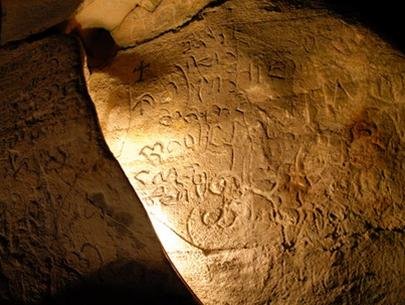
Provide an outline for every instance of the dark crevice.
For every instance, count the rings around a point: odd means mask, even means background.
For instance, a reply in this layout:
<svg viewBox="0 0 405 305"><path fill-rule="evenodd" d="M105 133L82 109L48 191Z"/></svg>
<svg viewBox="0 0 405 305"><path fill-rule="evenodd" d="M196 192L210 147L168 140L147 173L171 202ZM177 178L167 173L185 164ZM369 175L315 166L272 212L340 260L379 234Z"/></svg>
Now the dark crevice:
<svg viewBox="0 0 405 305"><path fill-rule="evenodd" d="M109 64L113 59L116 55L119 48L115 42L109 31L101 28L95 28L91 29L79 30L73 32L81 38L86 53L87 59L87 65L91 72L94 68L101 68Z"/></svg>
<svg viewBox="0 0 405 305"><path fill-rule="evenodd" d="M403 16L403 1L389 0L383 2L379 1L373 1L333 0L328 0L326 3L327 8L340 15L348 21L357 21L369 28L378 34L384 39L391 43L395 47L405 52L405 39L404 30L405 22Z"/></svg>
<svg viewBox="0 0 405 305"><path fill-rule="evenodd" d="M392 0L388 0L383 2L379 1L349 0L271 0L267 1L273 5L280 4L288 4L298 8L326 8L331 12L339 16L348 23L356 24L360 24L368 28L377 34L383 39L391 44L395 48L405 52L405 36L404 32L405 24L405 20L403 17L403 5L402 1Z"/></svg>

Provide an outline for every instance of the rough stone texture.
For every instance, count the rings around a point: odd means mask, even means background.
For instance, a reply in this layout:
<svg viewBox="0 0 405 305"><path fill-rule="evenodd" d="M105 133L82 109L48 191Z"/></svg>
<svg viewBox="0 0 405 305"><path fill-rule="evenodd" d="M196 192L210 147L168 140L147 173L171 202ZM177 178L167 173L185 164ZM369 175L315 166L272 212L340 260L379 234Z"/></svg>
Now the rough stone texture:
<svg viewBox="0 0 405 305"><path fill-rule="evenodd" d="M90 75L88 82L106 140L147 208L169 254L181 273L204 303L210 305L339 304L404 304L405 296L405 234L404 186L405 180L405 56L361 26L349 24L323 10L281 8L271 1L237 0L204 11L202 20L195 20L175 33L168 33L135 48L120 52L111 65ZM136 28L142 25L137 18L128 17L121 27ZM124 44L132 44L134 40L130 37Z"/></svg>
<svg viewBox="0 0 405 305"><path fill-rule="evenodd" d="M141 0L111 0L107 1L103 0L85 0L80 8L75 15L75 19L82 29L95 28L103 28L111 31L117 27L122 21L136 6L140 4Z"/></svg>
<svg viewBox="0 0 405 305"><path fill-rule="evenodd" d="M31 35L45 30L70 18L83 0L2 0L0 6L1 4L0 44L3 44L7 42L23 39Z"/></svg>
<svg viewBox="0 0 405 305"><path fill-rule="evenodd" d="M199 13L203 8L210 4L214 0L162 0L154 6L148 5L138 7L128 14L128 15L117 28L112 31L112 34L117 44L124 47L133 46L156 37L163 33L177 28L186 23Z"/></svg>
<svg viewBox="0 0 405 305"><path fill-rule="evenodd" d="M121 169L104 142L99 129L94 108L86 92L81 68L80 49L74 39L63 36L54 36L35 42L9 46L0 50L0 283L0 304L104 304L198 304L170 266L158 241L145 211Z"/></svg>
<svg viewBox="0 0 405 305"><path fill-rule="evenodd" d="M122 47L133 46L156 37L167 31L174 30L186 23L196 16L202 10L211 3L216 1L212 0L114 0L110 1L98 0L86 0L76 14L74 19L81 29L99 28L103 28L110 31L116 43Z"/></svg>

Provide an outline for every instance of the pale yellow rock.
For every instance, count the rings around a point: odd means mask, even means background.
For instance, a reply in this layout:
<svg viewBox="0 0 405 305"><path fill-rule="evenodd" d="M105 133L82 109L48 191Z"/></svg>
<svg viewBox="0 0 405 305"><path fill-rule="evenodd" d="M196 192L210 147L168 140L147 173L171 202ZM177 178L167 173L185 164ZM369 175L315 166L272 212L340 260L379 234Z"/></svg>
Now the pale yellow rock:
<svg viewBox="0 0 405 305"><path fill-rule="evenodd" d="M152 4L156 4L161 3L157 6L147 6L135 8L112 33L113 36L118 45L125 47L135 45L141 42L155 37L164 32L178 27L185 23L198 13L202 8L209 4L213 0L164 0L160 2L148 1Z"/></svg>
<svg viewBox="0 0 405 305"><path fill-rule="evenodd" d="M119 46L124 47L135 45L141 42L155 37L167 31L175 29L187 22L213 0L188 0L184 1L178 0L116 0L109 1L96 0L86 0L76 14L75 19L81 29L98 28L103 28L110 31L114 39Z"/></svg>
<svg viewBox="0 0 405 305"><path fill-rule="evenodd" d="M152 12L160 5L163 0L142 0L140 4L140 6L141 6L147 10L151 12Z"/></svg>
<svg viewBox="0 0 405 305"><path fill-rule="evenodd" d="M205 305L331 305L400 304L404 300L405 188L405 57L364 27L347 23L323 10L306 9L269 12L260 0L235 0L205 11L204 18L131 49L119 53L110 66L92 73L87 80L106 140L142 200L171 259ZM113 34L122 45L130 45L152 37L173 24L168 14L162 14L165 1L152 14L136 9Z"/></svg>
<svg viewBox="0 0 405 305"><path fill-rule="evenodd" d="M111 31L120 24L127 14L131 11L138 5L141 0L111 0L107 1L103 0L86 0L81 7L77 13L75 17L76 20L80 25L82 29L93 28L103 28Z"/></svg>

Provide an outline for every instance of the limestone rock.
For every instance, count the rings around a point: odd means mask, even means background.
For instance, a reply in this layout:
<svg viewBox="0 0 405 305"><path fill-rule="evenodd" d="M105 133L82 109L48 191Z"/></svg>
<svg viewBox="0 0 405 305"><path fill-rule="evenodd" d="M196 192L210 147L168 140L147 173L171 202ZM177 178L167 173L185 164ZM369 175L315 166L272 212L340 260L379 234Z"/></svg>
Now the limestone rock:
<svg viewBox="0 0 405 305"><path fill-rule="evenodd" d="M370 30L317 6L335 1L232 0L226 1L128 0L84 1L75 17L80 30L100 27L109 30L124 50L119 52L112 64L96 69L117 52L115 44L105 49L102 39L111 38L104 29L81 33L97 62L85 76L96 110L85 91L78 45L71 37L55 36L29 43L10 44L0 52L0 304L198 304L168 263L134 188L139 196L167 252L182 276L206 305L398 305L405 301L405 185L405 56ZM2 42L28 37L70 17L78 2L40 1L3 1Z"/></svg>
<svg viewBox="0 0 405 305"><path fill-rule="evenodd" d="M203 11L201 20L195 20L175 33L171 32L131 49L120 52L112 64L90 74L88 84L107 142L147 209L173 262L203 302L208 305L298 304L319 305L401 304L405 298L405 248L405 186L405 56L362 26L350 24L322 9L274 9L267 0L233 1ZM165 19L160 18L144 28L134 9L114 35L124 45L130 45L140 37L153 37L152 33ZM124 28L135 35L121 36L116 34Z"/></svg>
<svg viewBox="0 0 405 305"><path fill-rule="evenodd" d="M161 1L143 1L144 5L138 7L131 11L117 28L115 28L112 34L117 44L124 47L133 46L156 37L165 32L176 29L190 20L195 16L206 6L210 4L214 0L163 0Z"/></svg>
<svg viewBox="0 0 405 305"><path fill-rule="evenodd" d="M33 34L41 32L70 18L83 0L7 0L1 0L1 24L0 43L3 44L7 42L23 39Z"/></svg>
<svg viewBox="0 0 405 305"><path fill-rule="evenodd" d="M76 14L74 19L81 29L102 28L110 31L117 44L123 47L132 46L153 38L167 31L174 30L194 17L205 7L210 4L213 0L142 0L114 0L110 1L98 0L86 0Z"/></svg>
<svg viewBox="0 0 405 305"><path fill-rule="evenodd" d="M142 0L112 0L108 1L102 0L86 0L82 5L75 15L75 19L82 29L97 28L103 28L110 31L114 30L122 21Z"/></svg>
<svg viewBox="0 0 405 305"><path fill-rule="evenodd" d="M144 209L117 162L112 156L103 139L93 106L85 88L80 57L80 49L75 39L64 36L53 36L34 42L8 46L0 50L0 236L0 304L145 304L198 304L169 264Z"/></svg>

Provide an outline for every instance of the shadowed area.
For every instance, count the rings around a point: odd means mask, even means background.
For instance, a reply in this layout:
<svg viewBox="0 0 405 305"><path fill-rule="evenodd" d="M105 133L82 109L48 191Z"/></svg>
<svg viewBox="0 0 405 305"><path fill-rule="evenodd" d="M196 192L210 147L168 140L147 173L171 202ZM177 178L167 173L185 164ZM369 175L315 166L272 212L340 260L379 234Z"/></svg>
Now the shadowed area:
<svg viewBox="0 0 405 305"><path fill-rule="evenodd" d="M400 1L391 0L383 1L369 1L359 0L355 1L347 0L266 0L269 4L286 3L290 3L299 7L307 7L320 8L325 7L343 17L349 23L358 22L369 28L391 43L395 47L405 51L405 34L404 36L405 21L403 17L403 3Z"/></svg>
<svg viewBox="0 0 405 305"><path fill-rule="evenodd" d="M391 0L385 1L356 1L345 0L341 1L330 1L330 8L331 8L345 16L353 17L359 20L371 29L376 32L389 41L396 47L400 48L404 53L405 49L405 36L404 32L405 24L405 20L403 17L403 3L400 1Z"/></svg>
<svg viewBox="0 0 405 305"><path fill-rule="evenodd" d="M37 304L40 305L74 305L78 304L93 305L109 305L113 304L126 305L157 305L168 304L169 300L176 305L187 305L196 304L192 298L186 296L182 293L179 293L183 288L180 283L177 288L168 286L167 282L173 280L164 273L159 270L154 270L150 268L146 268L135 261L117 261L109 264L77 281L67 284L62 291Z"/></svg>
<svg viewBox="0 0 405 305"><path fill-rule="evenodd" d="M116 44L109 31L101 28L96 28L92 29L88 29L82 30L76 29L75 33L80 37L83 43L85 49L87 60L87 65L90 70L97 68L101 68L105 66L110 63L116 55L119 48Z"/></svg>
<svg viewBox="0 0 405 305"><path fill-rule="evenodd" d="M0 262L0 304L41 304L45 300L45 304L161 304L167 302L173 304L200 304L168 261L142 205L121 169L109 150L100 131L94 107L85 88L79 45L75 38L62 35L54 35L34 41L10 44L0 49L0 138Z"/></svg>

